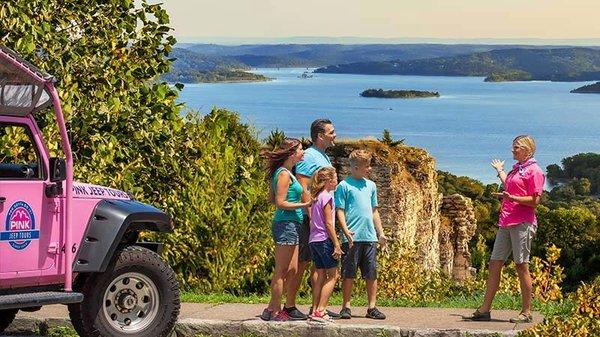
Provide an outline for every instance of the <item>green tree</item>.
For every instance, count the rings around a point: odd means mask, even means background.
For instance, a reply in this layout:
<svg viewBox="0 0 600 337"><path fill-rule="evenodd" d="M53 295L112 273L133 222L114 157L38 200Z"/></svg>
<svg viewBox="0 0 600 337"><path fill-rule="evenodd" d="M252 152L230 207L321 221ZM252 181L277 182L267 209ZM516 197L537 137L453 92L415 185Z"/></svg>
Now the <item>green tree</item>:
<svg viewBox="0 0 600 337"><path fill-rule="evenodd" d="M558 168L556 164L550 165L548 175L550 182L555 183L576 178L587 178L591 184L590 189L591 193L596 194L600 193L600 154L596 153L582 153L562 159L562 169Z"/></svg>
<svg viewBox="0 0 600 337"><path fill-rule="evenodd" d="M43 70L56 76L58 90L68 125L75 159L75 179L105 185L131 192L137 199L156 205L173 216L176 228L175 233L161 239L165 241L165 255L185 285L213 291L229 290L236 291L264 286L266 266L270 263L269 218L272 211L266 200L266 188L255 131L239 122L237 116L226 111L216 110L202 118L193 115L186 119L180 116L182 105L175 103L182 85L171 86L156 79L170 68L169 54L176 41L170 34L169 17L160 4L148 4L146 0L92 0L83 2L50 0L18 0L3 2L0 8L0 35L3 43ZM47 139L58 139L56 127L50 122L51 114L37 115ZM51 152L59 151L57 143L50 143Z"/></svg>
<svg viewBox="0 0 600 337"><path fill-rule="evenodd" d="M277 128L276 129L271 131L269 135L265 138L264 143L267 147L270 150L274 150L280 146L283 142L285 140L286 136L284 131Z"/></svg>
<svg viewBox="0 0 600 337"><path fill-rule="evenodd" d="M561 257L559 261L561 265L566 267L566 286L575 286L580 280L590 279L600 272L600 229L598 225L596 216L588 209L584 207L576 206L565 208L550 209L543 205L537 207L538 228L532 249L533 255L543 256L547 247L553 244L562 249Z"/></svg>
<svg viewBox="0 0 600 337"><path fill-rule="evenodd" d="M382 138L377 140L387 145L394 147L394 146L398 146L403 144L405 139L395 140L393 138L390 131L388 129L384 129L382 134Z"/></svg>

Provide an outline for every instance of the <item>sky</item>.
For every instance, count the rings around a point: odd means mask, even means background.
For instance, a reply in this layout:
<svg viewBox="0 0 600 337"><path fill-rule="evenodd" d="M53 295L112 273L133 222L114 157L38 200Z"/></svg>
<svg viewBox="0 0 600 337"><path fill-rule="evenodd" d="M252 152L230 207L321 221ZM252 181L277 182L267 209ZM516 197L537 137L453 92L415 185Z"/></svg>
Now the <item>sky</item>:
<svg viewBox="0 0 600 337"><path fill-rule="evenodd" d="M277 41L330 40L363 42L415 42L422 41L453 42L465 40L488 42L551 40L555 41L574 40L584 43L600 44L600 0L386 0L163 0L164 7L170 15L175 37L181 42L202 42Z"/></svg>

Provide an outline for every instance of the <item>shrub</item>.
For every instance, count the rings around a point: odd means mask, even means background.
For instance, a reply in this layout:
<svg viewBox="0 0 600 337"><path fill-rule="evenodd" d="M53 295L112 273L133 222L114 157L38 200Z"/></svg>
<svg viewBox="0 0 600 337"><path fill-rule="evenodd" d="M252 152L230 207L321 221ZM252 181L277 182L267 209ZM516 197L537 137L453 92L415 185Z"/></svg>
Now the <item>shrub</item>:
<svg viewBox="0 0 600 337"><path fill-rule="evenodd" d="M533 294L540 302L545 303L549 301L558 301L563 298L563 294L561 286L564 276L563 271L565 270L558 263L561 253L561 249L553 245L546 249L546 255L545 259L535 256L531 258L530 265L530 271L532 279L533 290ZM488 274L489 253L485 244L482 236L479 236L476 247L472 254L472 259L478 263L472 265L479 269L476 277L465 284L465 292L470 292L484 289ZM515 264L512 260L507 263L503 269L498 293L505 293L511 295L516 295L520 294L520 287Z"/></svg>
<svg viewBox="0 0 600 337"><path fill-rule="evenodd" d="M437 301L451 294L453 282L438 271L424 272L417 258L418 255L414 248L408 248L399 242L391 241L387 250L379 252L378 267L378 279L385 280L378 283L378 291L387 298L392 299L405 299L414 302Z"/></svg>
<svg viewBox="0 0 600 337"><path fill-rule="evenodd" d="M564 278L564 268L557 264L561 254L561 249L553 245L547 249L546 260L543 260L538 257L533 257L531 263L530 270L533 281L533 295L543 303L550 301L557 301L563 299L561 284Z"/></svg>
<svg viewBox="0 0 600 337"><path fill-rule="evenodd" d="M280 130L277 127L276 129L271 131L269 135L265 138L264 143L268 150L273 150L280 146L283 142L286 137L284 131Z"/></svg>
<svg viewBox="0 0 600 337"><path fill-rule="evenodd" d="M585 284L579 287L573 298L578 303L568 317L555 316L547 318L544 322L524 331L519 334L520 337L537 337L541 336L564 337L587 337L600 336L600 276L590 284Z"/></svg>
<svg viewBox="0 0 600 337"><path fill-rule="evenodd" d="M378 139L381 142L391 147L395 147L403 144L405 140L406 139L394 140L393 138L390 131L388 129L384 129L382 134L382 138Z"/></svg>
<svg viewBox="0 0 600 337"><path fill-rule="evenodd" d="M222 110L214 110L200 120L192 120L183 127L181 137L194 146L182 147L182 152L166 159L173 178L169 185L160 184L157 188L163 191L162 205L174 216L177 226L174 234L164 237L166 245L165 256L186 286L205 292L219 292L226 291L235 293L260 292L266 289L271 269L272 244L270 236L270 218L273 210L267 199L268 186L260 157L260 144L249 127L240 123L236 114Z"/></svg>

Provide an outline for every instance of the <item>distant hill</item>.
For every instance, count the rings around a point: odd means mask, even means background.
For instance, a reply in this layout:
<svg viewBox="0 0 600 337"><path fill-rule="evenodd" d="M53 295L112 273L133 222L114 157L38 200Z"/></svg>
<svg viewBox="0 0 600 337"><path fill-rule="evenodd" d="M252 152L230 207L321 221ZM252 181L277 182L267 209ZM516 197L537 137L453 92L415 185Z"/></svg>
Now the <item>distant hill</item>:
<svg viewBox="0 0 600 337"><path fill-rule="evenodd" d="M174 48L169 57L177 59L173 63L171 71L161 77L164 81L173 82L191 83L204 82L241 81L258 81L269 80L266 77L244 71L250 69L247 65L231 58L220 56L200 54L183 48Z"/></svg>
<svg viewBox="0 0 600 337"><path fill-rule="evenodd" d="M571 48L537 48L533 49L523 48L501 49L447 57L443 57L404 61L361 62L329 66L318 69L314 72L323 73L381 74L414 75L463 76L488 76L488 81L515 80L586 81L600 79L600 50L592 48L573 47Z"/></svg>
<svg viewBox="0 0 600 337"><path fill-rule="evenodd" d="M569 91L572 93L595 93L600 94L600 82L596 82L596 83L583 86L576 89Z"/></svg>
<svg viewBox="0 0 600 337"><path fill-rule="evenodd" d="M232 46L209 44L178 44L177 46L203 55L225 57L235 60L252 67L317 67L335 64L344 64L358 62L375 62L395 60L400 61L452 56L482 52L498 49L515 48L515 45L480 45L458 44L454 45L446 44L359 44L355 45L335 44L295 44L259 45L255 44Z"/></svg>

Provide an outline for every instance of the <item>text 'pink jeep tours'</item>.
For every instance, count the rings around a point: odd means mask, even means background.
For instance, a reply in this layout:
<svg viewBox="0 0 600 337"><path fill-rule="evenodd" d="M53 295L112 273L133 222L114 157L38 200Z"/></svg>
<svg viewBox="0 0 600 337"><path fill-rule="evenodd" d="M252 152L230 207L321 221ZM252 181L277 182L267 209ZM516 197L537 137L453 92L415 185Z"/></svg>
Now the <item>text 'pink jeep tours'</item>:
<svg viewBox="0 0 600 337"><path fill-rule="evenodd" d="M81 336L166 336L173 327L179 312L179 287L173 271L159 256L162 245L155 243L137 243L139 232L145 230L163 232L173 231L170 216L153 207L133 200L127 193L110 188L73 182L73 167L71 150L58 95L54 87L54 78L21 59L10 50L0 45L0 333L12 322L18 310L35 311L48 304L67 304L73 326ZM33 115L52 104L60 132L62 149L66 158L50 158L48 150Z"/></svg>

